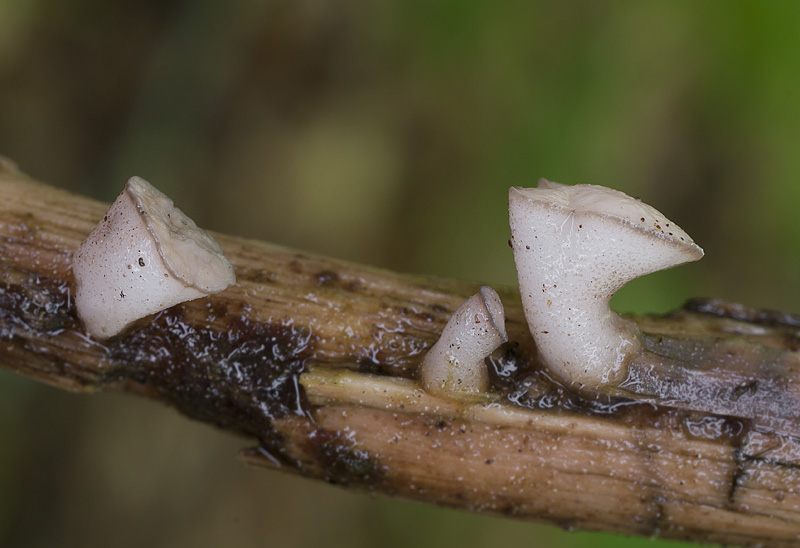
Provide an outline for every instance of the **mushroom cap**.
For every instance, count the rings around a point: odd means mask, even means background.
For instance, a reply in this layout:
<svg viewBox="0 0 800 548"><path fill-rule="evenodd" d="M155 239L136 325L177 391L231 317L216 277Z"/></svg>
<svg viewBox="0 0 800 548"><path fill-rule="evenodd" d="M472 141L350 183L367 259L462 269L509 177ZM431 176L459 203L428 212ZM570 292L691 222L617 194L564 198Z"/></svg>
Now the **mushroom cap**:
<svg viewBox="0 0 800 548"><path fill-rule="evenodd" d="M608 298L625 283L643 275L702 258L704 252L687 233L654 208L619 191L595 185L564 186L548 182L538 188L512 187L509 192L509 208L512 246L521 287L528 276L524 273L534 271L539 273L532 277L590 279L596 295L606 294Z"/></svg>
<svg viewBox="0 0 800 548"><path fill-rule="evenodd" d="M128 180L124 191L132 198L148 229L155 239L158 251L167 267L173 275L188 285L207 293L217 293L235 282L235 274L232 264L224 255L218 243L202 229L198 228L195 222L174 205L173 201L142 178L135 176Z"/></svg>
<svg viewBox="0 0 800 548"><path fill-rule="evenodd" d="M481 286L477 294L481 303L485 309L491 324L490 331L495 332L501 343L507 342L508 338L505 322L505 314L502 302L497 292L491 286ZM495 350L497 346L493 348L489 349L487 355Z"/></svg>
<svg viewBox="0 0 800 548"><path fill-rule="evenodd" d="M142 179L135 177L130 179L104 217L74 253L72 266L77 286L75 295L77 312L91 336L102 339L115 335L137 320L180 303L219 292L236 281L233 268L217 243L174 205L171 200Z"/></svg>
<svg viewBox="0 0 800 548"><path fill-rule="evenodd" d="M698 260L703 257L704 252L686 232L653 207L620 191L602 186L589 184L565 185L540 178L537 188L511 187L510 192L510 200L523 199L533 202L540 202L573 211L616 220L632 229L662 239L665 243L674 244L681 250L680 255L685 259L670 266Z"/></svg>

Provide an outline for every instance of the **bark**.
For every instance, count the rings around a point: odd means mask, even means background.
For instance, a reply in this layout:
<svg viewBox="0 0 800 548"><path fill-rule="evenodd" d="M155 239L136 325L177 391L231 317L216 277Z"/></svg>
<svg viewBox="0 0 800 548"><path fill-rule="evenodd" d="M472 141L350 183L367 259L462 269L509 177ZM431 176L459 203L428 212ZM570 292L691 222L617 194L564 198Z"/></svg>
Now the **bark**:
<svg viewBox="0 0 800 548"><path fill-rule="evenodd" d="M568 527L731 544L774 546L795 545L800 531L800 455L796 438L798 318L703 299L664 317L636 317L649 353L631 367L632 374L616 396L591 402L554 383L541 368L515 291L501 289L510 340L490 357L491 390L485 401L466 403L437 398L420 389L416 368L452 313L478 286L463 282L403 275L310 255L259 242L214 234L237 270L238 283L219 295L180 305L150 317L114 339L99 342L84 334L72 301L71 253L106 212L107 205L31 181L6 162L0 166L0 366L73 392L116 389L160 400L185 414L256 440L257 446L240 454L251 465L277 467L359 490Z"/></svg>

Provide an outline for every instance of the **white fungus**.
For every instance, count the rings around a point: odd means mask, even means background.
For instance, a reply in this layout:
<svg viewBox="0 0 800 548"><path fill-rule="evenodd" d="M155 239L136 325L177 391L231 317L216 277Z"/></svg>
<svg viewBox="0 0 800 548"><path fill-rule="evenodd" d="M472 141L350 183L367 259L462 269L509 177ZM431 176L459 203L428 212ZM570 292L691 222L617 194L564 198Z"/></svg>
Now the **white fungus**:
<svg viewBox="0 0 800 548"><path fill-rule="evenodd" d="M235 282L234 270L218 243L175 206L170 199L140 177L132 177L101 221L79 247L73 256L73 271L77 282L76 299L77 312L92 337L103 339L117 334L136 320L180 303L219 292Z"/></svg>
<svg viewBox="0 0 800 548"><path fill-rule="evenodd" d="M652 207L621 192L596 185L562 185L541 179L538 188L511 188L509 192L511 243L517 270L524 312L542 360L552 373L572 387L591 392L603 384L620 382L624 377L629 356L641 349L636 325L611 311L609 302L614 293L627 282L643 275L702 258L703 252L685 232Z"/></svg>
<svg viewBox="0 0 800 548"><path fill-rule="evenodd" d="M486 393L489 386L489 378L485 359L507 339L503 306L497 293L490 287L484 285L477 293L464 302L448 321L439 339L424 357L421 367L422 384L426 391L439 396L462 399Z"/></svg>

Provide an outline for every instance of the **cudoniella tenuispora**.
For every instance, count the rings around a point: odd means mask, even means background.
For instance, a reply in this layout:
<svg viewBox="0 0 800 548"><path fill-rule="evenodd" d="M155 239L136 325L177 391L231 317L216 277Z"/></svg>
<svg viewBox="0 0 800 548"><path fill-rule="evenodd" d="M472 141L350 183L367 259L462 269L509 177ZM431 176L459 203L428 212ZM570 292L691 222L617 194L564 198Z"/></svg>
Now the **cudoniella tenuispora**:
<svg viewBox="0 0 800 548"><path fill-rule="evenodd" d="M77 282L76 299L77 312L92 337L103 339L117 334L136 320L180 303L222 291L235 282L234 270L218 243L175 206L169 198L140 177L132 177L101 221L79 247L73 256L73 271Z"/></svg>
<svg viewBox="0 0 800 548"><path fill-rule="evenodd" d="M525 316L543 362L561 380L575 389L593 391L603 384L619 382L625 378L628 358L641 349L636 325L610 310L609 302L614 293L628 281L652 272L700 259L704 253L685 232L652 207L619 191L595 185L567 186L541 179L538 188L510 188L509 195L511 241Z"/></svg>
<svg viewBox="0 0 800 548"><path fill-rule="evenodd" d="M484 285L477 293L465 301L448 321L439 339L423 358L420 375L423 386L428 392L443 397L454 399L468 399L477 397L488 392L489 384L488 370L485 361L487 357L503 343L507 341L504 308L496 290Z"/></svg>

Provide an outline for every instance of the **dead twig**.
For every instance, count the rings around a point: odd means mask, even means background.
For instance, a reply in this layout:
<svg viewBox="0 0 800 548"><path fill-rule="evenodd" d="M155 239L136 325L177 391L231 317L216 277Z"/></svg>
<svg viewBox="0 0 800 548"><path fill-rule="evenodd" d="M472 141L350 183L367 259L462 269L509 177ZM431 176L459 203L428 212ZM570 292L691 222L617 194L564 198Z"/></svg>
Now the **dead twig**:
<svg viewBox="0 0 800 548"><path fill-rule="evenodd" d="M716 359L739 341L733 365L744 385L728 394L729 404L716 414L622 399L594 403L578 398L550 380L536 363L536 352L514 291L500 291L506 310L509 342L492 355L491 397L480 403L454 403L422 391L415 372L424 352L434 343L449 316L477 287L468 283L402 275L308 255L251 240L215 235L236 268L238 283L219 295L179 305L152 317L104 344L87 337L77 318L72 300L71 253L104 214L106 205L31 181L5 163L0 171L0 366L72 391L114 390L134 393L166 402L187 415L257 440L257 448L241 454L247 463L285 469L361 490L570 527L732 544L773 546L796 545L800 529L800 457L790 421L775 429L750 411L740 412L735 402L759 390L758 379L769 379L778 361L787 398L797 381L795 368L783 362L798 348L797 318L764 314L706 301L662 318L635 318L652 353L682 360L707 376L722 374L726 361Z"/></svg>

